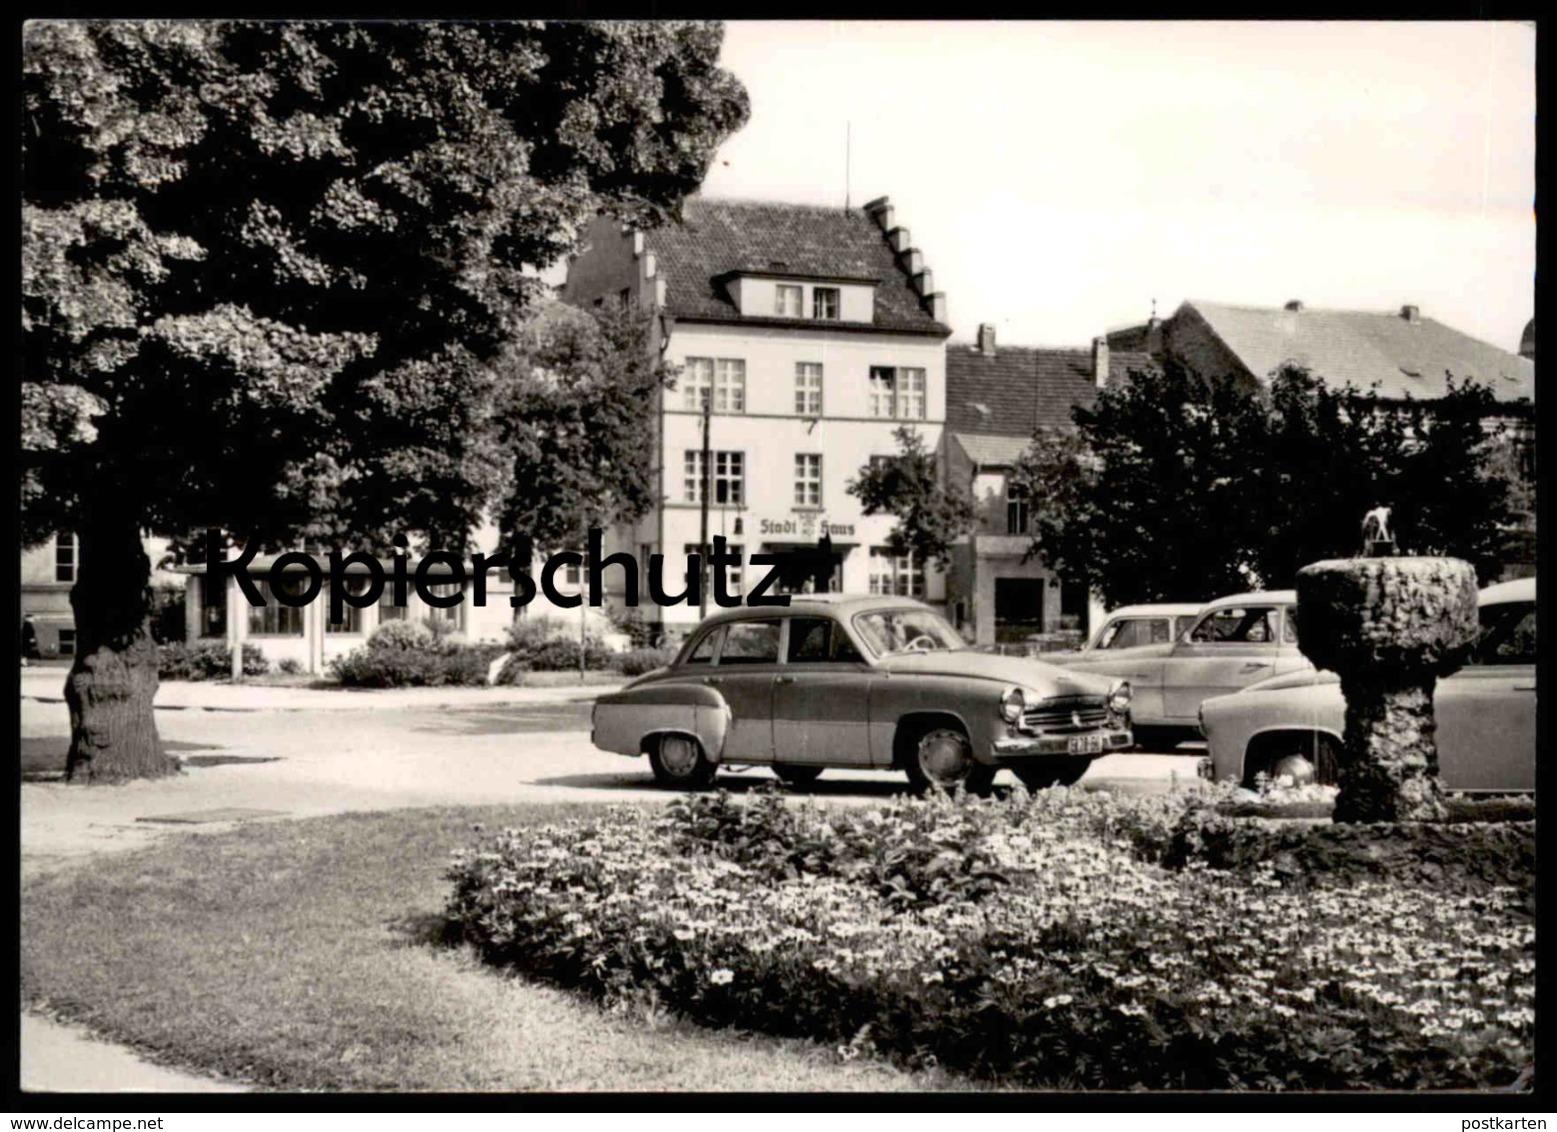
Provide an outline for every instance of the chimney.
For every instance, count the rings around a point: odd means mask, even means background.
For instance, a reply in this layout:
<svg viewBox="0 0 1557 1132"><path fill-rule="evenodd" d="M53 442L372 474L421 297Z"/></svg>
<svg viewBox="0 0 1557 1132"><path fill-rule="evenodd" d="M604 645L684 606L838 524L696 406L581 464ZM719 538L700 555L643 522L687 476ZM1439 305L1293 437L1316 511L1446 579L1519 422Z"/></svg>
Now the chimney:
<svg viewBox="0 0 1557 1132"><path fill-rule="evenodd" d="M977 341L979 353L992 358L996 353L996 329L994 324L979 324Z"/></svg>
<svg viewBox="0 0 1557 1132"><path fill-rule="evenodd" d="M944 292L934 292L926 297L931 316L935 321L944 325L949 321L947 300Z"/></svg>
<svg viewBox="0 0 1557 1132"><path fill-rule="evenodd" d="M1163 337L1162 324L1155 314L1150 317L1146 326L1146 351L1153 359L1161 360L1163 353Z"/></svg>
<svg viewBox="0 0 1557 1132"><path fill-rule="evenodd" d="M1416 324L1420 322L1420 314L1419 307L1415 305L1406 305L1401 308L1400 317L1409 323Z"/></svg>
<svg viewBox="0 0 1557 1132"><path fill-rule="evenodd" d="M1093 339L1093 372L1095 384L1098 389L1103 389L1108 382L1110 362L1109 355L1109 349L1106 337L1098 336Z"/></svg>
<svg viewBox="0 0 1557 1132"><path fill-rule="evenodd" d="M902 253L911 246L911 237L909 229L899 226L887 233L888 242L895 252Z"/></svg>
<svg viewBox="0 0 1557 1132"><path fill-rule="evenodd" d="M927 266L912 276L912 282L915 290L922 299L928 297L933 291L933 273Z"/></svg>
<svg viewBox="0 0 1557 1132"><path fill-rule="evenodd" d="M1285 310L1291 312L1302 312L1304 308L1304 304L1301 300L1296 299L1288 301L1285 305Z"/></svg>

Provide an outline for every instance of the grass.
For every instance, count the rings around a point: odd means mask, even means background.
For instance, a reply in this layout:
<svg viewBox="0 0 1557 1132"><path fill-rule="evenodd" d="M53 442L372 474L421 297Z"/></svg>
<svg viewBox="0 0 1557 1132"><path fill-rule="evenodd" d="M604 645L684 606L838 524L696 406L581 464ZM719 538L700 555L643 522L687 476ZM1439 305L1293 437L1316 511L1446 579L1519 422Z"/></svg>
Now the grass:
<svg viewBox="0 0 1557 1132"><path fill-rule="evenodd" d="M553 821L589 810L563 804L401 811L244 826L224 835L171 838L145 850L95 859L90 866L40 877L22 890L21 985L24 1004L85 1025L158 1061L285 1090L453 1091L562 1090L890 1090L947 1087L942 1075L911 1074L873 1061L843 1063L836 1053L813 1043L702 1029L672 1018L609 1016L579 996L494 972L467 951L437 944L449 851L470 841L473 821L495 828Z"/></svg>

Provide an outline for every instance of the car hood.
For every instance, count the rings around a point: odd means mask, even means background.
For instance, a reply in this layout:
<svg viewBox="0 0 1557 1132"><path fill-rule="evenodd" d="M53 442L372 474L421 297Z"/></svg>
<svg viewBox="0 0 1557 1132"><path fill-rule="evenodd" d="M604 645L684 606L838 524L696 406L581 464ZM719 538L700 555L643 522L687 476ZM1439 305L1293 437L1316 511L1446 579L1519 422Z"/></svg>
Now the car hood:
<svg viewBox="0 0 1557 1132"><path fill-rule="evenodd" d="M1074 672L1040 660L983 653L970 650L895 655L881 660L879 667L893 673L973 677L1024 685L1047 696L1107 694L1118 681L1115 677Z"/></svg>
<svg viewBox="0 0 1557 1132"><path fill-rule="evenodd" d="M1167 656L1173 651L1173 642L1160 643L1113 649L1096 649L1067 656L1061 661L1060 654L1051 654L1043 658L1077 668L1082 668L1097 664L1115 661L1124 661Z"/></svg>

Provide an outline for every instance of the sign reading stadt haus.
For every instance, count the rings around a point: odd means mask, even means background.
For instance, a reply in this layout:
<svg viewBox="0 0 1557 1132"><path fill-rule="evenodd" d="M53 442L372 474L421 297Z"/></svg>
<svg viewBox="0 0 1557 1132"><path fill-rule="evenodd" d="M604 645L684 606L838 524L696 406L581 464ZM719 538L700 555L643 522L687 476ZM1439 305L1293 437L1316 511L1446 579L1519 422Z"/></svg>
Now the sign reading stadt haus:
<svg viewBox="0 0 1557 1132"><path fill-rule="evenodd" d="M855 529L853 524L832 523L816 516L806 515L797 517L793 516L781 519L763 518L758 519L758 535L765 538L789 536L809 540L817 538L824 533L830 537L854 537Z"/></svg>

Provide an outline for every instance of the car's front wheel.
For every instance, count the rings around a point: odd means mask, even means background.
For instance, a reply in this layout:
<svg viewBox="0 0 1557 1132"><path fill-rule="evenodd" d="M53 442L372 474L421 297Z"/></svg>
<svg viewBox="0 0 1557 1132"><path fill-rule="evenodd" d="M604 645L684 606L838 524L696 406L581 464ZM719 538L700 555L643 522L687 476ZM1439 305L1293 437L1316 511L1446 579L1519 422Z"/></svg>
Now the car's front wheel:
<svg viewBox="0 0 1557 1132"><path fill-rule="evenodd" d="M716 767L707 758L697 739L682 735L663 735L649 745L649 760L657 783L663 787L687 790L704 790L711 784L716 774Z"/></svg>
<svg viewBox="0 0 1557 1132"><path fill-rule="evenodd" d="M1030 792L1057 786L1070 786L1082 777L1091 764L1088 758L1061 757L1028 759L1012 767L1014 774Z"/></svg>
<svg viewBox="0 0 1557 1132"><path fill-rule="evenodd" d="M802 787L812 784L821 776L824 768L813 766L787 765L775 765L771 768L778 779L786 784L795 787Z"/></svg>
<svg viewBox="0 0 1557 1132"><path fill-rule="evenodd" d="M952 792L959 786L974 794L988 794L995 776L995 768L979 763L974 757L972 747L966 732L959 727L940 725L921 729L911 735L903 765L915 793Z"/></svg>

